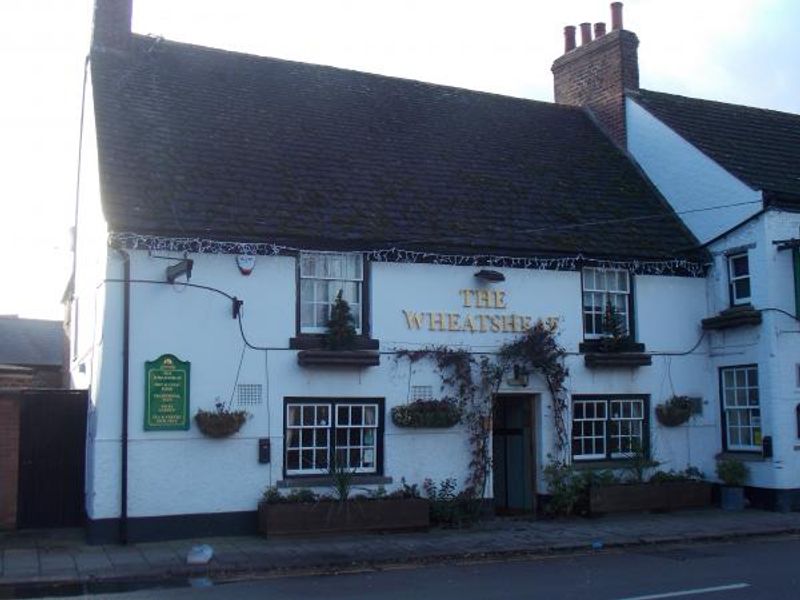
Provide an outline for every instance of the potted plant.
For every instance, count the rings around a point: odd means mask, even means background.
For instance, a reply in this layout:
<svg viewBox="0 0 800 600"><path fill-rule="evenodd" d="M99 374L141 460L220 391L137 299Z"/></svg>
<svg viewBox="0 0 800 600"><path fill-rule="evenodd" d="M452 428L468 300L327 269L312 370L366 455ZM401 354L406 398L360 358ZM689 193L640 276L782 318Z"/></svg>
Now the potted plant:
<svg viewBox="0 0 800 600"><path fill-rule="evenodd" d="M663 425L669 427L675 427L687 422L691 415L692 409L692 405L690 399L686 396L676 396L670 398L662 404L657 405L655 409L657 420Z"/></svg>
<svg viewBox="0 0 800 600"><path fill-rule="evenodd" d="M217 398L214 411L208 411L201 409L195 414L194 419L198 427L203 434L209 437L216 438L221 438L228 437L239 431L250 415L245 410L231 410L231 407L222 402Z"/></svg>
<svg viewBox="0 0 800 600"><path fill-rule="evenodd" d="M717 475L723 484L720 489L721 508L724 510L739 511L744 509L744 485L749 476L749 469L745 463L738 459L732 458L724 458L717 461L716 471Z"/></svg>
<svg viewBox="0 0 800 600"><path fill-rule="evenodd" d="M438 400L417 400L407 404L393 407L391 411L392 422L398 427L419 428L446 428L455 426L461 420L461 411L455 402L449 399L442 399Z"/></svg>
<svg viewBox="0 0 800 600"><path fill-rule="evenodd" d="M348 302L343 298L343 291L340 289L331 308L331 313L327 323L327 332L324 338L324 349L312 350L303 350L298 353L298 365L305 367L325 366L344 367L363 367L376 366L380 364L380 356L378 352L356 349L357 331L355 327L355 321Z"/></svg>

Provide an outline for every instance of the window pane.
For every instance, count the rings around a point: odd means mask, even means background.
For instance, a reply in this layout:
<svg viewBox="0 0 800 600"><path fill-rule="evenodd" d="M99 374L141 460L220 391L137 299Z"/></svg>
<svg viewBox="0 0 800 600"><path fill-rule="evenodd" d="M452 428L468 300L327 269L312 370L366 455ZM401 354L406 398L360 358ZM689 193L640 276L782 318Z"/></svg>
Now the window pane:
<svg viewBox="0 0 800 600"><path fill-rule="evenodd" d="M297 406L289 406L287 409L287 420L289 425L300 425L300 408Z"/></svg>
<svg viewBox="0 0 800 600"><path fill-rule="evenodd" d="M748 255L742 255L740 256L732 257L731 262L731 270L734 277L744 276L749 274L749 270Z"/></svg>
<svg viewBox="0 0 800 600"><path fill-rule="evenodd" d="M734 282L734 293L736 299L742 299L750 297L750 282L749 278L745 279L741 279Z"/></svg>

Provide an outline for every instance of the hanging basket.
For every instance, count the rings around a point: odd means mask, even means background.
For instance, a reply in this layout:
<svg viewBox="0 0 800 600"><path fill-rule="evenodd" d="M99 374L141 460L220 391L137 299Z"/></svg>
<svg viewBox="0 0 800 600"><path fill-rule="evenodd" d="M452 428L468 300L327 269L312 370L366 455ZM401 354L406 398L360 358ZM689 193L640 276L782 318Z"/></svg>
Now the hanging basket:
<svg viewBox="0 0 800 600"><path fill-rule="evenodd" d="M408 404L394 407L391 411L392 422L398 427L413 428L447 428L455 426L461 420L461 411L454 402L447 400L418 400Z"/></svg>
<svg viewBox="0 0 800 600"><path fill-rule="evenodd" d="M656 406L656 416L659 423L667 427L677 427L687 422L692 414L692 407L689 398L685 396L674 396L664 403Z"/></svg>
<svg viewBox="0 0 800 600"><path fill-rule="evenodd" d="M209 437L216 438L221 438L228 437L239 431L250 415L245 411L232 411L223 409L214 411L207 411L200 409L195 415L194 419L198 427L203 434Z"/></svg>

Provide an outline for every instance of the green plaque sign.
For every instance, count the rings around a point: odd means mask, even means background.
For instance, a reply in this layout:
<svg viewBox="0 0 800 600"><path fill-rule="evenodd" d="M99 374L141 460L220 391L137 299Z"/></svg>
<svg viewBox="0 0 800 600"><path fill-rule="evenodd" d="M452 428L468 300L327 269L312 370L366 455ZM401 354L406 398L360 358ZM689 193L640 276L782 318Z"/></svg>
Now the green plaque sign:
<svg viewBox="0 0 800 600"><path fill-rule="evenodd" d="M189 407L190 363L181 361L173 355L166 354L153 361L145 361L145 399L146 400L144 430L188 430L190 426Z"/></svg>

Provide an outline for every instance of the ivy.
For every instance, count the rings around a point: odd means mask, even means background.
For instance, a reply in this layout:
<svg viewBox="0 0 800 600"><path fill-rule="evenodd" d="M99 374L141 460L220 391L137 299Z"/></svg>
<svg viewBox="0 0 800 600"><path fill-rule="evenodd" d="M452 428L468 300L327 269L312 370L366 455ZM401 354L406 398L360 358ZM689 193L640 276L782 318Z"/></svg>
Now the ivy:
<svg viewBox="0 0 800 600"><path fill-rule="evenodd" d="M412 363L427 360L433 362L440 374L442 392L451 395L450 399L458 405L467 431L471 452L468 476L463 495L474 500L483 499L491 467L491 421L496 396L504 377L515 369L542 375L551 394L556 435L555 450L558 455L563 455L569 446L565 419L567 400L565 385L568 371L564 364L565 350L557 342L557 319L538 322L513 341L501 346L496 353L473 353L464 349L445 346L432 346L414 350L398 350L395 355L397 360L405 359Z"/></svg>

